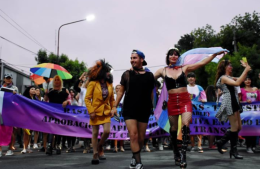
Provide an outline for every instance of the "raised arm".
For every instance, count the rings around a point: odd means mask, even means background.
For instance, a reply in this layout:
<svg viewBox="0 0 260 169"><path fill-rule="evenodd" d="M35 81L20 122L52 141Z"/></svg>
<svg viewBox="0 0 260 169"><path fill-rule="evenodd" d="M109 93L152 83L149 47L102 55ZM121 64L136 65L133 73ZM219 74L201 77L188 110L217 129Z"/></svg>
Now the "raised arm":
<svg viewBox="0 0 260 169"><path fill-rule="evenodd" d="M251 68L248 64L241 60L241 62L240 60L242 66L246 68L244 70L243 72L239 78L238 77L236 81L233 81L235 80L229 78L225 76L224 75L221 79L221 83L223 83L233 86L240 86L240 84L244 81L247 76L247 74L251 69Z"/></svg>
<svg viewBox="0 0 260 169"><path fill-rule="evenodd" d="M210 56L197 63L184 66L184 69L186 69L185 72L186 73L194 71L199 68L207 64L213 60L216 56L224 53L224 51L217 53Z"/></svg>
<svg viewBox="0 0 260 169"><path fill-rule="evenodd" d="M161 68L157 70L154 74L154 76L155 80L156 80L161 77L163 77L163 73L162 75L164 68Z"/></svg>

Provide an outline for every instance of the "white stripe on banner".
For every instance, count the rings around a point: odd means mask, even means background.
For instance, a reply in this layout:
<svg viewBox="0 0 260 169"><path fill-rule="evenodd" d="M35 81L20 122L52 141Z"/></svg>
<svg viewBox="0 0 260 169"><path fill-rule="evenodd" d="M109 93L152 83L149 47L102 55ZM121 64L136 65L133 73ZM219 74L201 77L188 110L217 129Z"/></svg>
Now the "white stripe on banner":
<svg viewBox="0 0 260 169"><path fill-rule="evenodd" d="M4 92L2 91L0 91L0 124L3 124L2 114L3 104Z"/></svg>

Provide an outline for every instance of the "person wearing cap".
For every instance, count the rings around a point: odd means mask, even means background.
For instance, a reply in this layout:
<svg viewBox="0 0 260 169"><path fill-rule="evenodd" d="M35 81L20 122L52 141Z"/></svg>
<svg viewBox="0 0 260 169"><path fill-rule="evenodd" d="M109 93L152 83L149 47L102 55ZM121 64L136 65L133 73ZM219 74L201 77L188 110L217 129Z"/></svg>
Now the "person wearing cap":
<svg viewBox="0 0 260 169"><path fill-rule="evenodd" d="M7 153L4 155L8 156L13 155L13 145L15 143L11 141L16 138L13 137L15 137L13 133L13 127L8 126L0 125L0 158L2 155L2 146L6 146L9 145L9 147ZM18 93L18 89L17 87L13 85L12 78L12 74L8 73L7 72L4 76L4 82L2 86L0 86L0 90L3 91L13 92L14 94Z"/></svg>
<svg viewBox="0 0 260 169"><path fill-rule="evenodd" d="M187 167L186 156L187 147L190 142L189 134L190 132L189 125L192 118L192 105L189 93L187 87L186 75L190 72L194 71L210 62L218 55L225 52L220 52L212 55L206 58L199 62L192 64L177 66L175 66L180 56L179 50L176 48L170 48L167 52L166 57L166 61L167 67L161 68L157 70L154 76L156 80L160 77L164 78L164 82L165 82L169 97L167 104L168 115L170 124L170 133L172 140L172 145L174 152L175 165L179 165L182 169ZM177 141L178 121L179 115L181 115L182 129L182 146L179 152L177 146Z"/></svg>
<svg viewBox="0 0 260 169"><path fill-rule="evenodd" d="M137 50L133 50L130 58L130 62L132 66L131 69L124 72L121 78L121 87L117 94L116 103L115 101L114 107L118 106L124 94L125 94L124 100L122 108L122 116L123 116L130 136L131 148L133 154L131 162L129 168L143 169L143 165L141 162L140 152L143 145L147 126L150 114L151 114L153 105L152 104L152 93L154 86L154 77L152 73L144 70L143 67L148 64L145 60L145 56L142 51Z"/></svg>
<svg viewBox="0 0 260 169"><path fill-rule="evenodd" d="M191 100L194 101L207 102L206 94L204 90L201 86L196 84L196 76L194 72L189 72L187 76L188 85L187 86L188 92L190 95ZM202 141L202 135L197 135L198 139L198 151L199 153L203 153L203 150L201 145ZM190 140L191 138L191 152L194 152L195 150L195 135L191 135Z"/></svg>

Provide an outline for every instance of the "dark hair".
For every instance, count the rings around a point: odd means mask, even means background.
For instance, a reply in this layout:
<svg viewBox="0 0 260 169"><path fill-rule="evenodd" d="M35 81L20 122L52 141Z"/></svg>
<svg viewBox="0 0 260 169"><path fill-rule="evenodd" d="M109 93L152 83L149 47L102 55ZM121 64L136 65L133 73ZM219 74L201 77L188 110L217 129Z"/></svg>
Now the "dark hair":
<svg viewBox="0 0 260 169"><path fill-rule="evenodd" d="M190 72L187 74L187 78L192 77L194 77L195 79L196 76L194 72Z"/></svg>
<svg viewBox="0 0 260 169"><path fill-rule="evenodd" d="M166 64L169 65L170 64L169 60L169 56L174 54L178 56L179 58L180 54L179 51L175 49L171 49L167 52L166 59Z"/></svg>
<svg viewBox="0 0 260 169"><path fill-rule="evenodd" d="M206 91L207 102L216 102L217 99L216 94L216 90L215 86L211 85L207 87L205 93Z"/></svg>
<svg viewBox="0 0 260 169"><path fill-rule="evenodd" d="M32 99L30 95L30 90L31 88L35 88L36 90L36 87L34 86L30 86L26 88L23 94L23 96L28 97L26 98ZM35 96L36 95L32 96L35 97Z"/></svg>
<svg viewBox="0 0 260 169"><path fill-rule="evenodd" d="M215 82L215 87L216 85L216 84L219 78L226 73L226 65L227 67L230 63L230 61L228 60L221 60L223 61L219 62L217 69L216 77Z"/></svg>
<svg viewBox="0 0 260 169"><path fill-rule="evenodd" d="M244 82L248 79L252 80L251 81L250 87L254 87L253 86L252 78L248 75L247 76L243 82L244 83L241 83L240 87L243 88L245 87L245 83Z"/></svg>
<svg viewBox="0 0 260 169"><path fill-rule="evenodd" d="M111 71L112 67L109 63L104 60L100 59L102 60L98 60L94 66L89 69L88 76L90 79L90 81L104 80L108 82L109 83L113 83L113 77L110 73L108 77L107 74L108 73Z"/></svg>

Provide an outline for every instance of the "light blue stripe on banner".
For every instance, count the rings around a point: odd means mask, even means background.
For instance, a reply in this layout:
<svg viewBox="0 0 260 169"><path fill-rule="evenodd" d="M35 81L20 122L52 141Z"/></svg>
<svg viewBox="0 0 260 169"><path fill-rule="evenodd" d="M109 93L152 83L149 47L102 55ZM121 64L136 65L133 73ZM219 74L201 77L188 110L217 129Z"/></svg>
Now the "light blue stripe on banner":
<svg viewBox="0 0 260 169"><path fill-rule="evenodd" d="M0 91L0 124L3 124L2 114L3 104L4 92L2 91Z"/></svg>

